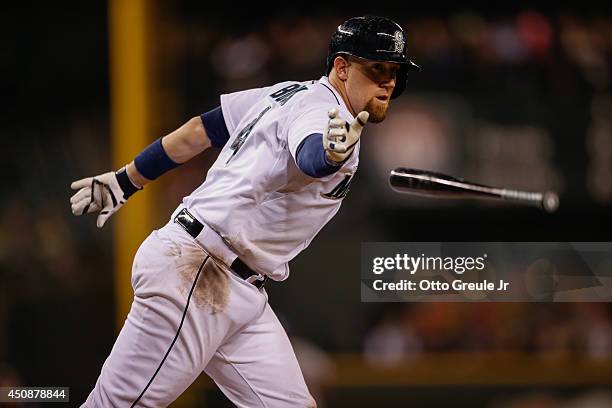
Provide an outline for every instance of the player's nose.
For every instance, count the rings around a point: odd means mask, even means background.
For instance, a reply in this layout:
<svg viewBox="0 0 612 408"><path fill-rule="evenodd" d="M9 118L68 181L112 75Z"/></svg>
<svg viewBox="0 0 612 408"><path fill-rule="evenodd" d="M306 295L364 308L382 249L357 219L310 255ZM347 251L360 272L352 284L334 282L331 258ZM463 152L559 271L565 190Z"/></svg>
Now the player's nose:
<svg viewBox="0 0 612 408"><path fill-rule="evenodd" d="M382 88L386 89L389 93L390 94L393 90L396 84L396 80L394 75L393 77L387 79L378 85Z"/></svg>
<svg viewBox="0 0 612 408"><path fill-rule="evenodd" d="M393 88L395 87L396 83L396 76L395 74L391 76L388 82L390 87Z"/></svg>

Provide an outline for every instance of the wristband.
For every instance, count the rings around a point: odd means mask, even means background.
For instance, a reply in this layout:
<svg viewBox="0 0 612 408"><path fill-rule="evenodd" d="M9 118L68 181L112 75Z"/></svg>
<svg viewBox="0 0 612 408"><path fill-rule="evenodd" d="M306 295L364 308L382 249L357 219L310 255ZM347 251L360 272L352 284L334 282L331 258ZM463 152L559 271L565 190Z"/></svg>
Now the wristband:
<svg viewBox="0 0 612 408"><path fill-rule="evenodd" d="M142 151L134 160L134 163L139 173L149 180L153 180L166 172L179 166L180 164L173 161L167 154L162 145L162 138L159 138Z"/></svg>

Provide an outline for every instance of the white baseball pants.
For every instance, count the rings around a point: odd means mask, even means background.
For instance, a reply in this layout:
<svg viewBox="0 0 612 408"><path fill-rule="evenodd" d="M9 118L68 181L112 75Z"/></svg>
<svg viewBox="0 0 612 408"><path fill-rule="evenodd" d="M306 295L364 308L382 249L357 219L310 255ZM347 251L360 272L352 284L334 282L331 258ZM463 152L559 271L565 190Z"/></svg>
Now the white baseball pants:
<svg viewBox="0 0 612 408"><path fill-rule="evenodd" d="M159 230L154 230L141 245L134 259L132 274L134 300L124 325L104 365L94 388L83 407L165 407L177 398L203 371L210 376L229 399L238 407L314 407L315 403L308 391L291 345L285 332L267 301L267 294L231 272L227 266L215 259L178 225L171 222Z"/></svg>

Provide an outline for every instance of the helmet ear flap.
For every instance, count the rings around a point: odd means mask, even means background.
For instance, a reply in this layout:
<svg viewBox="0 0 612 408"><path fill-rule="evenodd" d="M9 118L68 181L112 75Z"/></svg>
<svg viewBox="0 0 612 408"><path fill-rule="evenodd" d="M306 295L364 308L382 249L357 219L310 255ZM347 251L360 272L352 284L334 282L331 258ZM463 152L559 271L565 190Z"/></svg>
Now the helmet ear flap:
<svg viewBox="0 0 612 408"><path fill-rule="evenodd" d="M407 76L408 72L408 65L402 65L398 71L396 77L395 86L391 95L391 99L394 99L402 94L406 87Z"/></svg>

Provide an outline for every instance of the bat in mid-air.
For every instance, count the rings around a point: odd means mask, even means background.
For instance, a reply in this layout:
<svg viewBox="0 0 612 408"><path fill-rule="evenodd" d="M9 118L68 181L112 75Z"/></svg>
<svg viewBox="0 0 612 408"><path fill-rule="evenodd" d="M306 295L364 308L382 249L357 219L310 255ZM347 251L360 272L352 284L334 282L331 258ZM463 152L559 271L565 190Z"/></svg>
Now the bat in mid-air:
<svg viewBox="0 0 612 408"><path fill-rule="evenodd" d="M502 200L532 205L542 208L548 212L555 212L559 205L559 196L553 192L530 192L497 187L492 187L474 183L442 174L429 171L399 167L391 171L389 180L391 186L395 191L424 196L446 198L473 198L480 199L484 198Z"/></svg>

